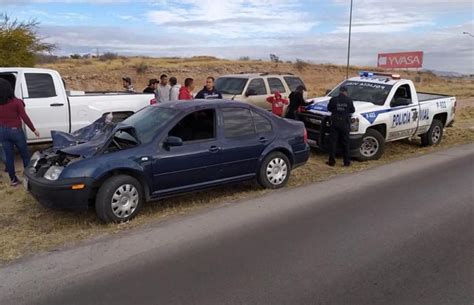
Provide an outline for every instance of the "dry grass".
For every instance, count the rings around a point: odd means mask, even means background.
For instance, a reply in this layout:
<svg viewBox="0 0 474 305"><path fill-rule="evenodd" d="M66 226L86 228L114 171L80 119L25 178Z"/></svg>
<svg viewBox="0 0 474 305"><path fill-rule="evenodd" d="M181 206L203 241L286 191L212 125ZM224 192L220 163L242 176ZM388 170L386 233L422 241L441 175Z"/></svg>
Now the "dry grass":
<svg viewBox="0 0 474 305"><path fill-rule="evenodd" d="M251 183L246 183L224 187L169 199L146 205L139 216L129 223L120 225L104 225L98 221L93 210L82 214L55 211L43 208L28 194L21 188L12 188L8 186L5 173L0 180L0 205L2 212L0 216L0 264L41 251L46 251L82 240L118 232L122 232L164 218L220 203L257 197L268 192ZM145 76L141 74L138 79L145 85L146 79L154 77L160 73L165 72L182 78L190 74L201 80L208 74L217 74L232 73L242 70L260 71L268 69L292 72L293 64L281 64L277 67L270 67L275 64L256 62L225 62L212 58L203 57L191 60L179 59L153 59L135 58L119 59L109 62L102 62L95 60L90 64L82 63L77 65L69 60L59 64L45 65L56 69L66 76L69 83L80 89L82 84L89 84L87 90L119 89L120 82L111 83L111 79L119 80L124 73L136 77L136 66L143 62L150 67ZM354 167L346 168L339 166L332 168L325 166L326 155L319 152L313 152L308 164L294 171L289 182L289 187L294 187L331 178L338 175L362 170L395 161L464 143L474 143L474 107L466 107L459 112L456 124L453 128L448 128L442 143L437 147L419 147L419 141L404 141L388 144L383 158L377 161L359 163L354 161ZM327 87L332 87L344 74L344 69L330 65L306 67L301 74L309 87L318 94ZM434 80L433 76L427 75L427 79ZM465 93L473 97L472 92ZM472 89L472 82L468 87ZM436 78L436 82L442 81Z"/></svg>

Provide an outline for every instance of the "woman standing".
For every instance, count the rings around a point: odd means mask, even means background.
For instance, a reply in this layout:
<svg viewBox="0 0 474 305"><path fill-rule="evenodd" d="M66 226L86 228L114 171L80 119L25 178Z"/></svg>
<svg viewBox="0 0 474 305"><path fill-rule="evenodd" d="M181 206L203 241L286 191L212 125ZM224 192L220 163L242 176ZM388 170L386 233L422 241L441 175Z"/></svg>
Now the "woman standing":
<svg viewBox="0 0 474 305"><path fill-rule="evenodd" d="M303 85L299 85L294 92L291 92L289 96L289 104L285 117L286 118L292 119L296 119L296 114L298 110L299 107L306 106L307 106L313 103L311 102L306 102L305 99L305 95L306 89Z"/></svg>
<svg viewBox="0 0 474 305"><path fill-rule="evenodd" d="M2 144L6 160L6 167L11 180L11 186L17 186L20 182L15 173L14 160L15 162L14 147L16 146L21 156L25 168L29 162L29 156L25 134L22 129L22 121L32 130L37 137L41 136L35 128L27 114L26 114L23 101L15 97L13 90L9 82L0 78L0 143Z"/></svg>

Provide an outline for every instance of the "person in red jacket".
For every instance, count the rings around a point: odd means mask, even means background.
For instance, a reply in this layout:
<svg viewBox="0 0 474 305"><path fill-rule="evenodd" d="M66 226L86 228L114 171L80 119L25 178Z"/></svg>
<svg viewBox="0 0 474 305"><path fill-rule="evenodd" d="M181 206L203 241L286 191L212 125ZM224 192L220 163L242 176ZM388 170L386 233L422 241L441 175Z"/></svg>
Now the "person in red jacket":
<svg viewBox="0 0 474 305"><path fill-rule="evenodd" d="M178 100L193 100L193 97L192 92L194 89L194 80L191 78L186 78L184 84L185 85L181 87L179 91Z"/></svg>
<svg viewBox="0 0 474 305"><path fill-rule="evenodd" d="M267 98L267 102L271 103L272 105L272 113L276 115L281 117L283 114L283 110L286 104L287 105L288 105L288 101L287 99L283 99L279 91L277 89L274 93L274 96L271 96Z"/></svg>
<svg viewBox="0 0 474 305"><path fill-rule="evenodd" d="M0 78L0 143L2 144L5 155L7 170L11 180L11 186L17 186L20 182L15 173L14 160L15 162L14 147L16 146L21 156L25 169L30 161L25 134L22 129L22 121L32 130L37 137L41 136L35 128L25 111L25 107L23 101L15 97L13 90L9 82Z"/></svg>

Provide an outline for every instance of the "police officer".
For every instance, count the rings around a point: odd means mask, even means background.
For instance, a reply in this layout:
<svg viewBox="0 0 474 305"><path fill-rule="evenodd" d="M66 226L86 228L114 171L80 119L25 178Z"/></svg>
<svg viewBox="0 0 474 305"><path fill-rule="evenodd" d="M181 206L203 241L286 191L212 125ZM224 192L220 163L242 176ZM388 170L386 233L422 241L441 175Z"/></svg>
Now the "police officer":
<svg viewBox="0 0 474 305"><path fill-rule="evenodd" d="M329 161L326 163L330 166L335 166L336 161L335 159L338 140L341 141L343 148L343 152L344 166L350 166L349 141L349 137L351 121L351 114L355 112L355 110L352 99L348 95L347 87L341 85L338 97L332 97L328 105L328 109L331 113L330 142Z"/></svg>

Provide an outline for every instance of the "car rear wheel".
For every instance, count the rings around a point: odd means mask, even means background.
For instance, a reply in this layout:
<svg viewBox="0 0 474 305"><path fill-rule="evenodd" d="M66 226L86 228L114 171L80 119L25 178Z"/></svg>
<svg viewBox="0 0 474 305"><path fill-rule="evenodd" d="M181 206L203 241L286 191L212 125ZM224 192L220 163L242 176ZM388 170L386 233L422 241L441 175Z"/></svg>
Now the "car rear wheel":
<svg viewBox="0 0 474 305"><path fill-rule="evenodd" d="M143 199L143 193L141 185L136 179L127 175L118 175L107 179L102 185L97 193L95 205L97 216L103 221L107 223L113 222L118 223L125 222L131 219L137 215L142 205Z"/></svg>
<svg viewBox="0 0 474 305"><path fill-rule="evenodd" d="M434 119L427 133L421 135L421 142L422 146L429 146L436 145L440 143L443 135L443 124L440 120Z"/></svg>
<svg viewBox="0 0 474 305"><path fill-rule="evenodd" d="M265 188L272 189L277 189L285 186L290 176L291 169L291 165L287 156L280 152L274 152L266 156L261 165L258 176L258 181L261 186Z"/></svg>

